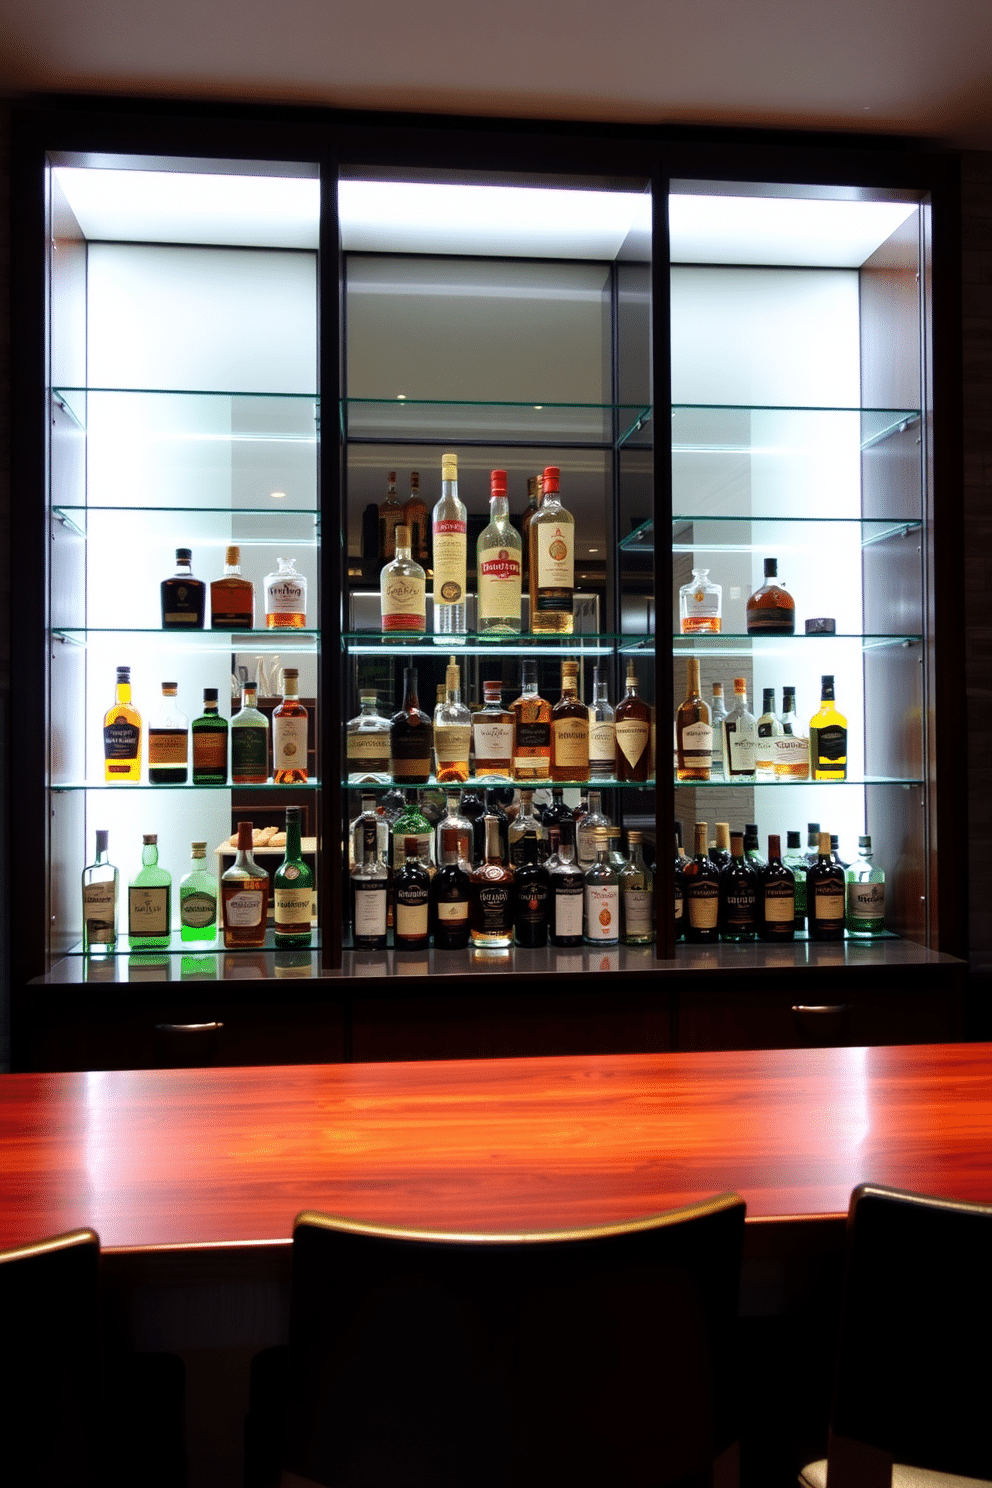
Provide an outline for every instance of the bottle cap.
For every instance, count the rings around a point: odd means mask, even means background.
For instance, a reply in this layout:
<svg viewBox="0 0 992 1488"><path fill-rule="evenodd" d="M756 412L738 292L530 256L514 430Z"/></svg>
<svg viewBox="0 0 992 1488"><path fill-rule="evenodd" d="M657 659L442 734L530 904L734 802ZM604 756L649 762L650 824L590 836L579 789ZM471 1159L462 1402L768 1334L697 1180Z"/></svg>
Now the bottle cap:
<svg viewBox="0 0 992 1488"><path fill-rule="evenodd" d="M766 558L764 561L764 574L766 578L772 578L777 577L777 559L773 558Z"/></svg>
<svg viewBox="0 0 992 1488"><path fill-rule="evenodd" d="M178 690L178 684L173 681L163 681L161 685L163 694L176 694Z"/></svg>
<svg viewBox="0 0 992 1488"><path fill-rule="evenodd" d="M116 676L118 682L130 682L130 666L120 666L116 668Z"/></svg>
<svg viewBox="0 0 992 1488"><path fill-rule="evenodd" d="M859 849L866 851L871 851L871 839L870 835L859 836Z"/></svg>
<svg viewBox="0 0 992 1488"><path fill-rule="evenodd" d="M453 452L447 452L442 455L442 480L456 480L458 464L457 454Z"/></svg>
<svg viewBox="0 0 992 1488"><path fill-rule="evenodd" d="M747 679L739 677L734 679L734 687L735 695L746 695L747 689Z"/></svg>
<svg viewBox="0 0 992 1488"><path fill-rule="evenodd" d="M628 846L639 844L643 839L643 834L640 830L630 829L627 834Z"/></svg>
<svg viewBox="0 0 992 1488"><path fill-rule="evenodd" d="M799 831L787 831L787 849L798 849L801 844L801 839Z"/></svg>
<svg viewBox="0 0 992 1488"><path fill-rule="evenodd" d="M298 678L299 674L298 668L294 668L286 667L283 672L285 679L294 679Z"/></svg>
<svg viewBox="0 0 992 1488"><path fill-rule="evenodd" d="M560 482L560 471L559 467L549 466L544 468L543 477L543 490L545 494L558 491Z"/></svg>
<svg viewBox="0 0 992 1488"><path fill-rule="evenodd" d="M237 847L239 851L246 851L250 850L253 844L253 822L241 820L238 825L238 830Z"/></svg>
<svg viewBox="0 0 992 1488"><path fill-rule="evenodd" d="M190 562L192 554L190 549L186 548L178 548L176 551L176 556L177 562Z"/></svg>
<svg viewBox="0 0 992 1488"><path fill-rule="evenodd" d="M781 844L780 835L770 834L768 840L768 854L770 860L781 856Z"/></svg>
<svg viewBox="0 0 992 1488"><path fill-rule="evenodd" d="M239 565L240 561L240 548L236 545L231 545L226 547L225 552L225 564L229 566Z"/></svg>
<svg viewBox="0 0 992 1488"><path fill-rule="evenodd" d="M498 680L483 682L483 691L486 701L500 701L502 690L502 683Z"/></svg>
<svg viewBox="0 0 992 1488"><path fill-rule="evenodd" d="M507 490L507 473L503 470L493 470L491 473L491 494L494 496L501 495L505 495Z"/></svg>
<svg viewBox="0 0 992 1488"><path fill-rule="evenodd" d="M203 695L204 703L211 702L216 702L218 698L218 689L215 687L203 689Z"/></svg>
<svg viewBox="0 0 992 1488"><path fill-rule="evenodd" d="M143 843L146 845L157 845L157 834L143 834Z"/></svg>
<svg viewBox="0 0 992 1488"><path fill-rule="evenodd" d="M829 833L823 832L818 832L818 851L821 856L829 856L831 851L831 837Z"/></svg>
<svg viewBox="0 0 992 1488"><path fill-rule="evenodd" d="M395 487L396 481L396 471L391 471L387 473L387 486L391 487Z"/></svg>
<svg viewBox="0 0 992 1488"><path fill-rule="evenodd" d="M205 857L207 842L194 841L191 845L192 856Z"/></svg>
<svg viewBox="0 0 992 1488"><path fill-rule="evenodd" d="M410 529L408 525L404 524L397 524L395 531L395 544L397 548L410 546Z"/></svg>
<svg viewBox="0 0 992 1488"><path fill-rule="evenodd" d="M109 838L109 833L107 829L96 829L96 850L98 853L107 851Z"/></svg>
<svg viewBox="0 0 992 1488"><path fill-rule="evenodd" d="M299 822L301 809L299 806L286 806L286 819L287 825L292 821Z"/></svg>
<svg viewBox="0 0 992 1488"><path fill-rule="evenodd" d="M411 492L418 491L419 489L419 471L411 471L410 476L410 484Z"/></svg>

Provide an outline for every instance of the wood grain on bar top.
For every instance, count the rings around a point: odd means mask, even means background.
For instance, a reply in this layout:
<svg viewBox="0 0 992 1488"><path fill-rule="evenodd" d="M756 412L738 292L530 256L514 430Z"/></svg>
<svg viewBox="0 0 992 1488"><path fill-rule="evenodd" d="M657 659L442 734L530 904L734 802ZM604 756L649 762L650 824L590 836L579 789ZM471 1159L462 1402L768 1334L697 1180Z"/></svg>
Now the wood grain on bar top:
<svg viewBox="0 0 992 1488"><path fill-rule="evenodd" d="M992 1199L992 1044L379 1064L0 1076L4 1182L0 1208L0 1246L91 1224L107 1249L284 1245L296 1213L305 1207L438 1229L499 1231L575 1225L654 1212L729 1188L745 1195L750 1221L794 1220L845 1213L851 1188L865 1179L967 1199Z"/></svg>

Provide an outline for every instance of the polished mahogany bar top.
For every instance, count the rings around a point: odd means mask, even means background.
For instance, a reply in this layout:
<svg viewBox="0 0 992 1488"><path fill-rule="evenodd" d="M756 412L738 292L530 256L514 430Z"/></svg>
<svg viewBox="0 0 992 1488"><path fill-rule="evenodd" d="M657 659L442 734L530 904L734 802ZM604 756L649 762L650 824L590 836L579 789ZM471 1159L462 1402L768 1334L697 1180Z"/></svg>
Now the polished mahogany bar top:
<svg viewBox="0 0 992 1488"><path fill-rule="evenodd" d="M89 1224L109 1250L248 1246L257 1249L288 1244L294 1215L304 1208L442 1230L511 1232L524 1228L565 1227L648 1214L730 1188L746 1197L749 1222L795 1222L846 1213L851 1188L864 1179L964 1199L992 1200L992 1044L570 1057L404 1064L369 1064L0 1076L4 1182L0 1210L2 1247Z"/></svg>

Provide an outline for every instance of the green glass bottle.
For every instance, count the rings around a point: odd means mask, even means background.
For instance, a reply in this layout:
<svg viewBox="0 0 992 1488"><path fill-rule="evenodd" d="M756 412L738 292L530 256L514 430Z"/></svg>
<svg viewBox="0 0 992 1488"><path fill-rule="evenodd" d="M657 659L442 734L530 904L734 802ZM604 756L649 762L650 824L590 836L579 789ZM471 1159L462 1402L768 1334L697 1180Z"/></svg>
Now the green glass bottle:
<svg viewBox="0 0 992 1488"><path fill-rule="evenodd" d="M129 883L128 896L128 935L130 949L165 948L170 945L171 923L171 896L172 878L168 871L158 865L157 834L145 834L143 838L142 867Z"/></svg>
<svg viewBox="0 0 992 1488"><path fill-rule="evenodd" d="M874 863L870 835L859 836L858 859L845 871L846 889L846 928L850 934L859 937L869 937L882 934L885 929L885 874L883 869Z"/></svg>
<svg viewBox="0 0 992 1488"><path fill-rule="evenodd" d="M218 713L218 690L214 688L204 688L204 712L192 722L192 753L193 757L192 780L194 785L225 785L228 779L228 722Z"/></svg>
<svg viewBox="0 0 992 1488"><path fill-rule="evenodd" d="M291 806L286 808L286 855L274 874L274 936L276 948L308 947L311 943L312 935L311 923L314 876L312 870L303 860L301 845L300 807Z"/></svg>
<svg viewBox="0 0 992 1488"><path fill-rule="evenodd" d="M192 842L190 871L180 880L180 908L181 938L183 942L215 940L217 935L217 880L205 869L206 842Z"/></svg>
<svg viewBox="0 0 992 1488"><path fill-rule="evenodd" d="M434 842L434 832L431 824L420 808L413 792L408 792L408 800L405 807L392 823L392 867L395 872L402 867L405 861L404 843L407 838L416 837L418 844L418 858L428 869L433 862Z"/></svg>

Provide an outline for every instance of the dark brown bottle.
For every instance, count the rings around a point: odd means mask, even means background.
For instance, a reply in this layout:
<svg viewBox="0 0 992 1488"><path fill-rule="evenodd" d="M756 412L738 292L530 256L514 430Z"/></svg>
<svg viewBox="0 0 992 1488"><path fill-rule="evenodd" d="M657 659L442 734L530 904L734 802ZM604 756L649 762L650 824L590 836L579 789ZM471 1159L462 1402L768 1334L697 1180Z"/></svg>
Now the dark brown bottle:
<svg viewBox="0 0 992 1488"><path fill-rule="evenodd" d="M749 598L746 605L746 628L748 633L793 634L795 629L795 603L793 598L777 581L777 559L767 557L764 561L765 582Z"/></svg>
<svg viewBox="0 0 992 1488"><path fill-rule="evenodd" d="M692 943L711 943L719 940L719 923L718 919L720 871L709 859L707 848L707 823L696 822L695 827L694 856L683 865L683 875L685 906L685 940Z"/></svg>
<svg viewBox="0 0 992 1488"><path fill-rule="evenodd" d="M773 942L792 941L795 933L796 899L794 874L782 863L780 835L769 834L768 843L768 862L758 873L758 887L759 935L763 941Z"/></svg>
<svg viewBox="0 0 992 1488"><path fill-rule="evenodd" d="M845 871L840 865L832 861L830 833L820 832L817 861L807 871L807 918L809 939L813 941L837 941L844 939L845 919Z"/></svg>
<svg viewBox="0 0 992 1488"><path fill-rule="evenodd" d="M394 943L397 949L416 950L427 948L430 942L430 876L419 860L419 843L415 836L404 840L405 860L393 877Z"/></svg>
<svg viewBox="0 0 992 1488"><path fill-rule="evenodd" d="M513 889L513 915L515 940L517 945L528 948L541 948L548 943L548 921L551 898L550 876L548 870L538 862L538 844L535 834L527 833L523 839L523 861L515 870Z"/></svg>
<svg viewBox="0 0 992 1488"><path fill-rule="evenodd" d="M719 883L719 922L720 938L725 941L738 942L754 941L757 934L757 913L758 891L755 871L744 857L744 833L731 832L731 860L721 868Z"/></svg>
<svg viewBox="0 0 992 1488"><path fill-rule="evenodd" d="M187 630L204 628L206 587L204 583L193 576L191 568L191 549L180 548L176 550L176 574L161 582L162 629Z"/></svg>
<svg viewBox="0 0 992 1488"><path fill-rule="evenodd" d="M615 711L616 751L616 777L618 781L640 782L649 779L650 763L650 709L638 693L638 681L633 661L628 661L626 673L626 692Z"/></svg>
<svg viewBox="0 0 992 1488"><path fill-rule="evenodd" d="M431 896L434 930L434 944L437 949L463 949L468 945L470 929L469 918L469 874L459 865L459 850L458 829L441 826L440 830L442 850L442 866L431 884Z"/></svg>
<svg viewBox="0 0 992 1488"><path fill-rule="evenodd" d="M390 766L394 782L401 785L426 784L430 778L433 746L433 726L430 717L419 708L417 673L416 667L405 667L404 672L404 698L402 707L392 717L390 724Z"/></svg>

